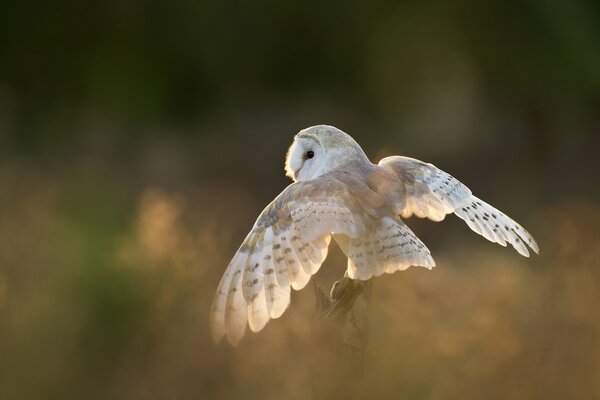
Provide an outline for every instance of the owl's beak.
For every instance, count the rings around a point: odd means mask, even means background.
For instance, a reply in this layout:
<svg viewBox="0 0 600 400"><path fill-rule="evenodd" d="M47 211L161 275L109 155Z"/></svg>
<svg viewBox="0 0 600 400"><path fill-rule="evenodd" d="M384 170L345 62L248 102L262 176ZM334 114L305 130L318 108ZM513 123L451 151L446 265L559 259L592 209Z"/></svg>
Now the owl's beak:
<svg viewBox="0 0 600 400"><path fill-rule="evenodd" d="M295 169L293 176L294 174L294 180L297 180L298 178L299 172L301 171L302 167L298 168L296 171Z"/></svg>

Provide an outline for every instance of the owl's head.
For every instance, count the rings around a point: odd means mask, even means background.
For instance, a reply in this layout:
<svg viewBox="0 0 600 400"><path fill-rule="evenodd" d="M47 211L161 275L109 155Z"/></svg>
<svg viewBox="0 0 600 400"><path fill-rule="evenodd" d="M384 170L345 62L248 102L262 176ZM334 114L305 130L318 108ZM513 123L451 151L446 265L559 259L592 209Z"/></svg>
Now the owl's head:
<svg viewBox="0 0 600 400"><path fill-rule="evenodd" d="M356 160L369 162L367 157L361 148L351 136L332 126L324 125L317 125L302 130L295 136L294 141L288 150L285 165L286 175L295 181L304 181L316 178L326 173L336 169L351 161Z"/></svg>

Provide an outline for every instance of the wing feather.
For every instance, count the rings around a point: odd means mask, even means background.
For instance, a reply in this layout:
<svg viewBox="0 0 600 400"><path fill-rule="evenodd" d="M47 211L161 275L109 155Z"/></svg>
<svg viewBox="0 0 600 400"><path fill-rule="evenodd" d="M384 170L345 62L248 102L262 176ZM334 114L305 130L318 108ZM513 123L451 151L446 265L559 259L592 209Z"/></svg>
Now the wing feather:
<svg viewBox="0 0 600 400"><path fill-rule="evenodd" d="M242 281L243 269L247 262L249 256L241 254L241 259L245 259L242 264L239 261L232 265L233 269L231 283L227 292L225 312L224 321L225 319L225 329L228 339L231 343L238 343L245 331L247 320L246 303L242 291Z"/></svg>
<svg viewBox="0 0 600 400"><path fill-rule="evenodd" d="M397 156L392 156L380 160L379 165L397 176L403 184L405 200L404 205L400 212L401 217L408 217L412 215L437 221L443 220L445 215L453 212L467 223L470 228L490 241L505 246L508 242L523 256L529 257L528 245L534 252L539 253L539 248L532 235L516 222L495 208L474 196L466 186L450 175L432 165L412 158Z"/></svg>
<svg viewBox="0 0 600 400"><path fill-rule="evenodd" d="M288 270L291 281L291 285L294 290L300 290L307 284L311 275L306 271L311 269L309 266L304 267L292 245L288 234L285 234L280 237L280 241L283 259L283 263L287 265Z"/></svg>
<svg viewBox="0 0 600 400"><path fill-rule="evenodd" d="M364 213L359 211L348 186L330 176L309 181L295 183L289 186L271 203L263 211L226 270L213 301L210 321L212 337L218 342L225 335L234 346L241 340L247 324L255 332L261 330L270 319L280 317L289 305L291 288L298 290L304 287L312 275L318 271L326 256L332 232L354 237L360 235L366 224L360 218Z"/></svg>
<svg viewBox="0 0 600 400"><path fill-rule="evenodd" d="M430 269L434 267L435 263L428 249L398 217L391 216L380 219L377 226L365 236L350 240L348 252L348 275L354 279L366 280L379 275L407 269L411 266L422 266Z"/></svg>
<svg viewBox="0 0 600 400"><path fill-rule="evenodd" d="M234 272L240 269L239 266L240 265L239 260L242 256L241 254L237 253L232 260L229 265L219 284L212 306L210 324L213 338L219 338L226 334L227 331L226 326L226 309L229 292Z"/></svg>
<svg viewBox="0 0 600 400"><path fill-rule="evenodd" d="M282 315L290 301L290 289L289 284L281 286L278 282L275 271L275 265L272 252L272 244L263 247L262 257L263 259L263 267L264 283L267 308L267 312L271 318L277 318Z"/></svg>
<svg viewBox="0 0 600 400"><path fill-rule="evenodd" d="M274 261L275 268L277 281L280 287L289 287L291 280L290 271L286 262L285 256L283 258L283 250L279 241L275 241L271 247L272 251L272 257Z"/></svg>

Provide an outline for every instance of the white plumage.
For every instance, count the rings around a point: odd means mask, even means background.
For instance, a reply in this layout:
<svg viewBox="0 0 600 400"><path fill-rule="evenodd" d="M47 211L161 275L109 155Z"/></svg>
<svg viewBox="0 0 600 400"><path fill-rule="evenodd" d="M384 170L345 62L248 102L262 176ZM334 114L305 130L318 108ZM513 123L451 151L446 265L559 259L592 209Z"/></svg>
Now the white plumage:
<svg viewBox="0 0 600 400"><path fill-rule="evenodd" d="M291 288L301 290L318 270L326 257L332 236L348 258L348 276L353 279L367 280L374 276L406 269L411 266L421 266L431 269L435 264L428 249L401 220L412 215L437 221L443 220L447 214L454 213L466 222L471 229L491 241L505 246L509 242L522 256L529 256L528 246L538 254L539 249L533 237L521 226L501 212L474 196L466 186L448 174L427 163L407 157L394 156L385 158L376 165L371 163L359 145L348 135L333 126L320 125L303 130L297 134L287 154L285 167L287 175L294 180L261 214L229 265L220 283L212 305L210 324L213 337L218 342L224 335L235 346L242 337L248 324L253 332L261 330L269 320L280 317L289 305Z"/></svg>

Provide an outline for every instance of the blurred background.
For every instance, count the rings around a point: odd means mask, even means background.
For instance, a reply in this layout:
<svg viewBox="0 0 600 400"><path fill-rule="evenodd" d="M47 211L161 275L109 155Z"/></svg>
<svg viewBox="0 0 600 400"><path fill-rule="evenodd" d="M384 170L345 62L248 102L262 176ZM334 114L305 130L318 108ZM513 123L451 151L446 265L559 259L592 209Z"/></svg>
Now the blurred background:
<svg viewBox="0 0 600 400"><path fill-rule="evenodd" d="M366 2L268 1L248 2L24 1L3 3L0 26L0 397L4 399L78 398L187 399L362 397L426 399L469 398L503 399L600 398L600 209L598 184L600 137L600 3L587 0ZM431 250L439 266L432 271L414 268L374 280L364 378L358 383L336 378L337 360L327 360L328 348L319 349L332 377L317 391L311 361L307 359L315 301L311 288L293 294L290 310L259 334L248 334L237 348L213 343L208 332L208 309L222 273L261 210L289 183L283 172L284 154L297 130L319 123L333 124L354 136L374 162L393 153L429 161L459 178L477 194L527 227L538 241L542 254L528 259L477 236L453 215L442 224L412 219L407 222ZM346 263L336 247L315 279L325 288L342 275Z"/></svg>

